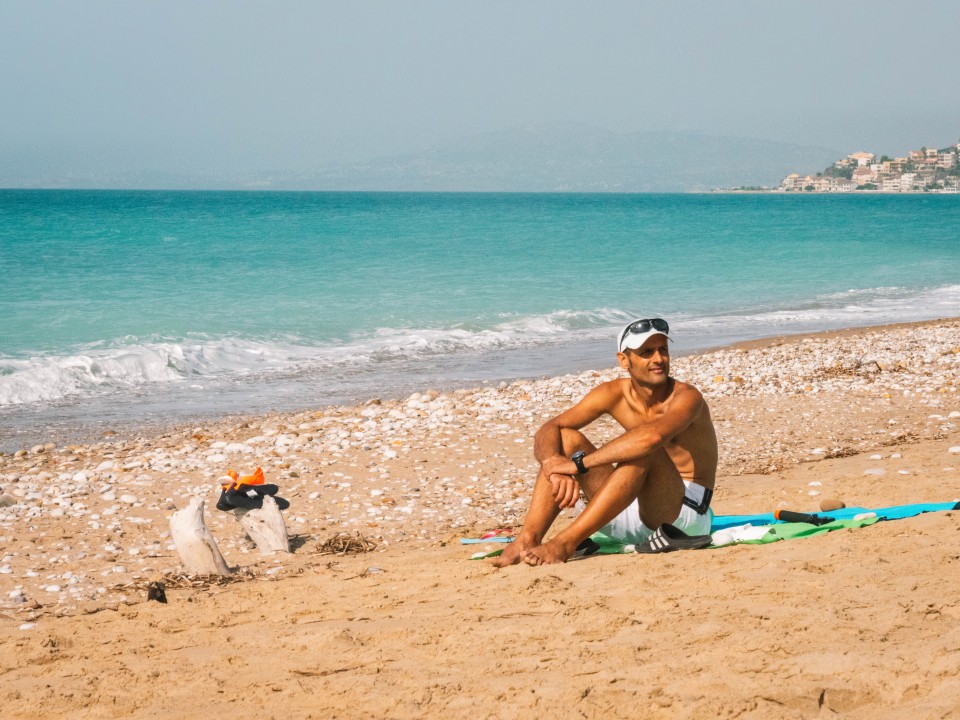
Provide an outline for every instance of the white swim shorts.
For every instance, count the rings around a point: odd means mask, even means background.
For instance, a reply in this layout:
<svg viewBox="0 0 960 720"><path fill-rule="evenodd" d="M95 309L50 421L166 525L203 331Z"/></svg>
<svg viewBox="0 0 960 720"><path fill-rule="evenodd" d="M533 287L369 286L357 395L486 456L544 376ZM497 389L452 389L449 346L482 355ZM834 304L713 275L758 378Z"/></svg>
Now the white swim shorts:
<svg viewBox="0 0 960 720"><path fill-rule="evenodd" d="M638 501L635 499L630 505L609 523L598 531L625 544L639 544L647 540L655 530L644 525L640 518ZM689 505L701 503L707 490L702 486L684 481L686 488L685 496L691 503L685 502L677 519L670 523L688 535L705 535L710 533L714 513L709 507L702 515Z"/></svg>

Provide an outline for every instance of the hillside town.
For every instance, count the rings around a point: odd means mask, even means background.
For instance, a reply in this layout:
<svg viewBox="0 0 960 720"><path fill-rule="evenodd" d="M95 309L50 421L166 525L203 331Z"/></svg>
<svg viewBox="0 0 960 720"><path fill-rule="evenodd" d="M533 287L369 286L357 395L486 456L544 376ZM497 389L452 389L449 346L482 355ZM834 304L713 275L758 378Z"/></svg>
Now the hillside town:
<svg viewBox="0 0 960 720"><path fill-rule="evenodd" d="M960 194L960 142L944 149L924 148L910 151L907 157L891 158L885 155L878 158L875 154L867 152L855 152L837 161L822 172L804 176L794 173L787 176L775 190L781 192L822 192L947 193Z"/></svg>

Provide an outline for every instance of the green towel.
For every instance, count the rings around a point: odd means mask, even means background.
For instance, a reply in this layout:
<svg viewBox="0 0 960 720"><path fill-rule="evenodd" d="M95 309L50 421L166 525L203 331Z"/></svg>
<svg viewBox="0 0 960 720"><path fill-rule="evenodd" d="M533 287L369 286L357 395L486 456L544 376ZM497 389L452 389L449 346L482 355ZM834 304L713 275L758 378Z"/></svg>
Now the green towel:
<svg viewBox="0 0 960 720"><path fill-rule="evenodd" d="M768 526L767 533L759 539L739 541L735 544L765 544L780 541L814 536L835 530L859 528L875 524L880 518L874 517L857 520L838 520L818 526L807 523L777 523Z"/></svg>
<svg viewBox="0 0 960 720"><path fill-rule="evenodd" d="M858 520L838 520L818 526L807 523L777 523L766 526L768 532L758 539L738 541L733 544L766 544L783 540L789 540L814 536L840 529L847 529L860 528L872 525L880 520L876 516ZM590 538L601 547L595 554L621 554L625 552L625 544L598 531ZM484 559L499 556L504 549L498 549L484 555L477 554L473 559Z"/></svg>

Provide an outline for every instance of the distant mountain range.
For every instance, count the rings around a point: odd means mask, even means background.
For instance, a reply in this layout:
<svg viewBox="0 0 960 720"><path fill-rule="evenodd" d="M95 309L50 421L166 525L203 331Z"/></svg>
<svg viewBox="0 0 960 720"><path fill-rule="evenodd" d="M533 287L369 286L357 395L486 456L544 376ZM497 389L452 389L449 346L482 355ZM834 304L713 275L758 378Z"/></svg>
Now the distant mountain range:
<svg viewBox="0 0 960 720"><path fill-rule="evenodd" d="M409 191L570 192L692 192L744 186L775 186L789 173L808 168L811 172L827 166L844 154L835 150L763 140L667 132L618 133L581 124L542 124L457 139L420 152L299 172L278 172L238 177L197 176L166 172L97 173L88 177L76 172L60 178L54 171L28 182L14 182L0 176L0 186L115 188Z"/></svg>
<svg viewBox="0 0 960 720"><path fill-rule="evenodd" d="M616 133L587 125L549 124L489 133L450 142L422 152L328 168L314 172L274 176L265 187L284 189L546 192L691 192L752 185L776 186L789 173L799 167L822 168L842 154L834 150L761 140L666 132Z"/></svg>

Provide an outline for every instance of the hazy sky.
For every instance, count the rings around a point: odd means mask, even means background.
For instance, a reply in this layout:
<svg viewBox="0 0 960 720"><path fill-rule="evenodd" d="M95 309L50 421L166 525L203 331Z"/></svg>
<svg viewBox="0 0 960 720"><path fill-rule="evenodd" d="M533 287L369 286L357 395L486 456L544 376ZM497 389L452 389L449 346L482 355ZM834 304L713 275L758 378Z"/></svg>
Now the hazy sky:
<svg viewBox="0 0 960 720"><path fill-rule="evenodd" d="M847 151L862 149L895 155L921 145L943 146L960 138L960 1L810 1L588 2L500 0L467 1L273 1L0 0L0 180L46 172L109 173L146 169L218 174L265 169L305 169L335 162L416 151L446 139L532 123L582 122L616 131L676 130L787 141Z"/></svg>

